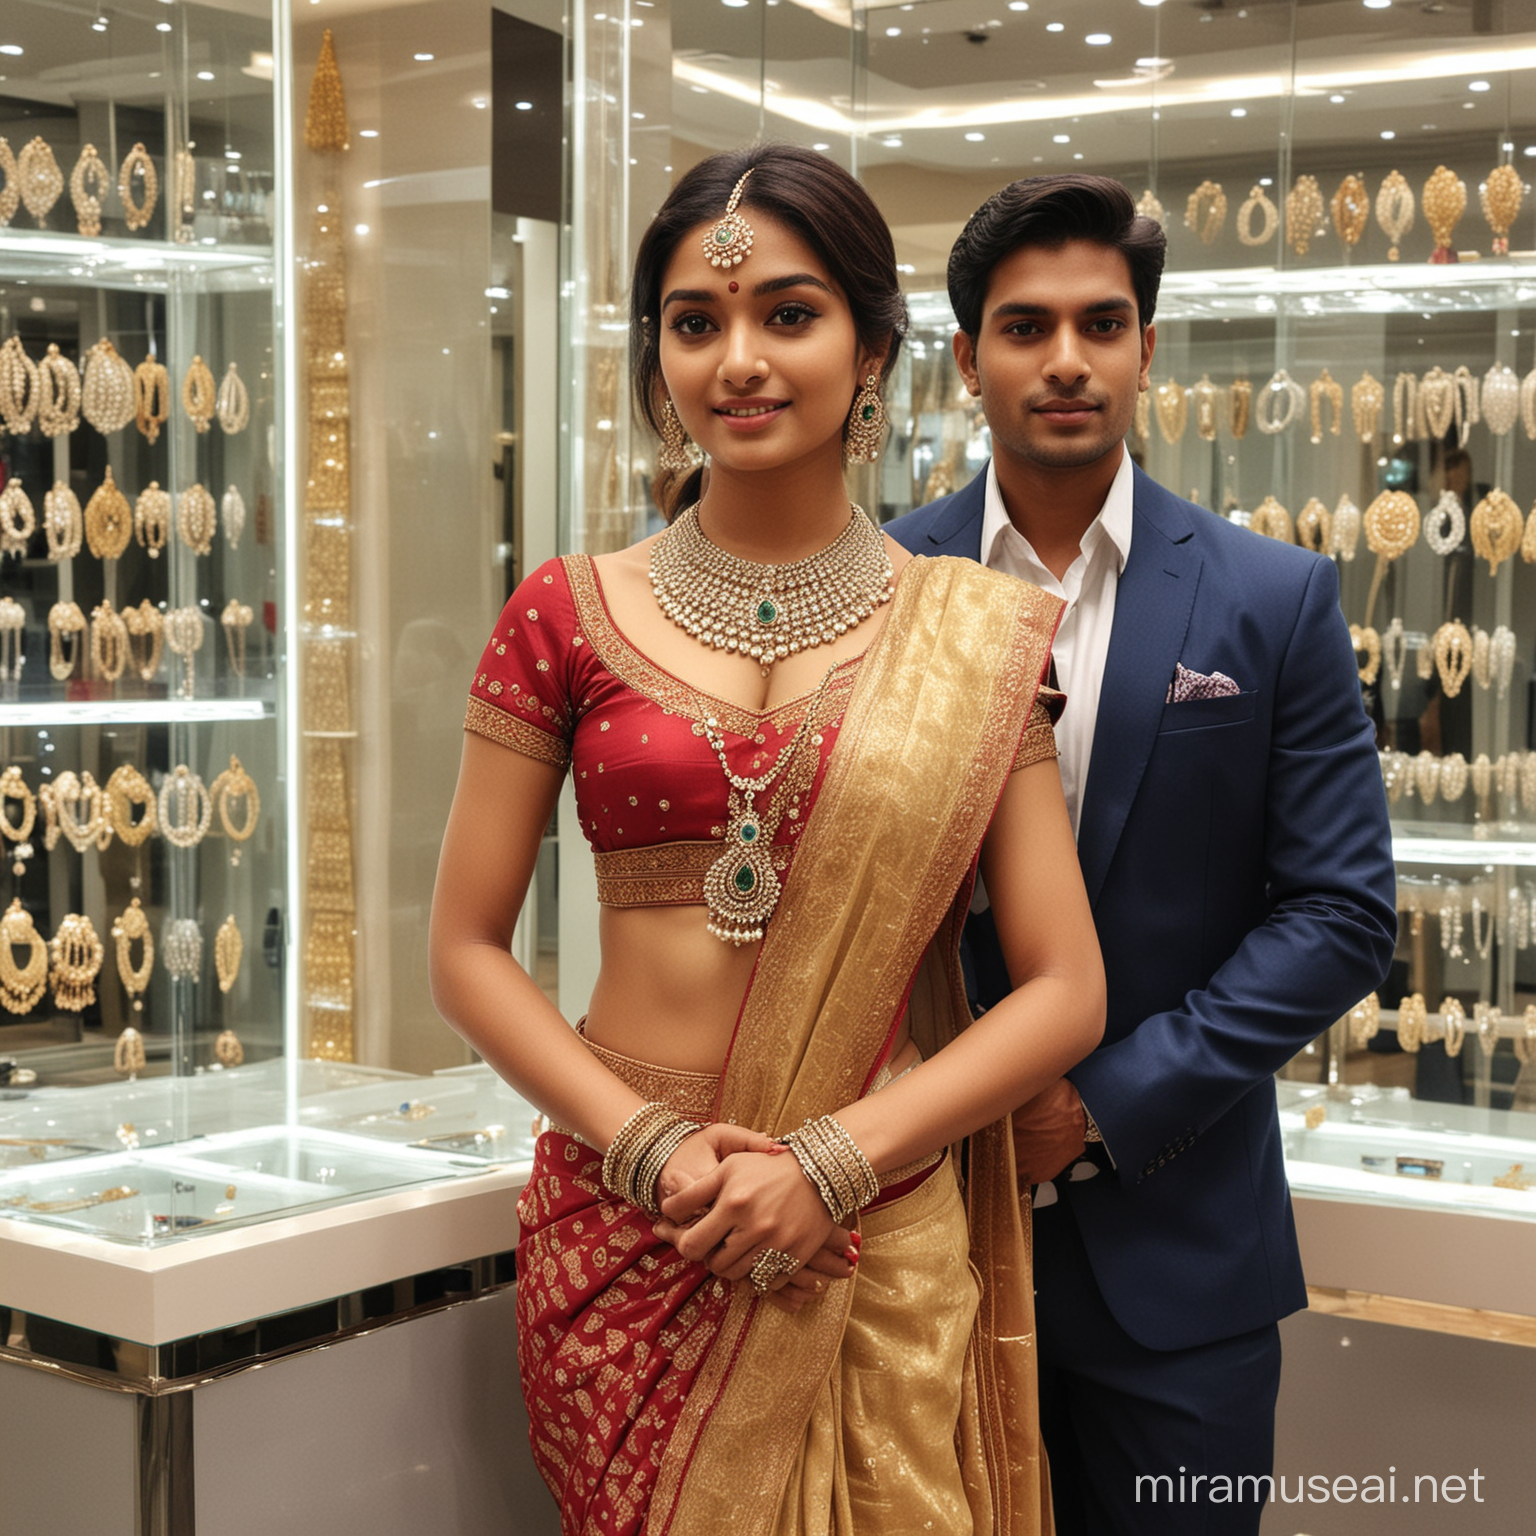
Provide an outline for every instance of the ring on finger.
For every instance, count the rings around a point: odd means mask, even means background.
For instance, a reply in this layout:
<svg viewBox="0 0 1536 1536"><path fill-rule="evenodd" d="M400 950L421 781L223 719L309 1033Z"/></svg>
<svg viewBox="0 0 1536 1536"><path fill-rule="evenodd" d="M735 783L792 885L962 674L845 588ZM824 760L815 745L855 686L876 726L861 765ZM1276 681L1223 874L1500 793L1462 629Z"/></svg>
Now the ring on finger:
<svg viewBox="0 0 1536 1536"><path fill-rule="evenodd" d="M758 1295L766 1294L772 1287L774 1281L798 1272L802 1266L799 1260L787 1252L771 1248L766 1248L761 1251L752 1267L748 1278Z"/></svg>

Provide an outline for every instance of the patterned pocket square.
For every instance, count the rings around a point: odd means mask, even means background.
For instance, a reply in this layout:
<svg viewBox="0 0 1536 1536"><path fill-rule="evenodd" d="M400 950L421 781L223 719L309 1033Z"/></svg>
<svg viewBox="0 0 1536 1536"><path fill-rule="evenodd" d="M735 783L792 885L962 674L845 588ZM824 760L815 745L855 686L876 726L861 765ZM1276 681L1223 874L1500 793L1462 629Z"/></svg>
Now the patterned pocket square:
<svg viewBox="0 0 1536 1536"><path fill-rule="evenodd" d="M1197 672L1178 664L1166 698L1166 703L1176 703L1237 695L1242 691L1237 682L1219 671L1208 675Z"/></svg>

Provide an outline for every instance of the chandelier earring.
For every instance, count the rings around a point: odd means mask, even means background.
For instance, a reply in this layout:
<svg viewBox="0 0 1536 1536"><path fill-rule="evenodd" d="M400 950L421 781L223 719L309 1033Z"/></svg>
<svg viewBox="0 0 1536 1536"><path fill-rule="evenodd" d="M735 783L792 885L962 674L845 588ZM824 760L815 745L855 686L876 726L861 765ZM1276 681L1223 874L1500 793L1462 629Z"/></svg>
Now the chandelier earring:
<svg viewBox="0 0 1536 1536"><path fill-rule="evenodd" d="M874 463L879 456L887 420L877 374L870 372L854 397L845 427L845 451L848 462L857 464Z"/></svg>
<svg viewBox="0 0 1536 1536"><path fill-rule="evenodd" d="M691 442L670 397L664 396L661 409L661 428L662 448L657 460L657 470L674 475L687 474L698 466L699 460L696 448Z"/></svg>

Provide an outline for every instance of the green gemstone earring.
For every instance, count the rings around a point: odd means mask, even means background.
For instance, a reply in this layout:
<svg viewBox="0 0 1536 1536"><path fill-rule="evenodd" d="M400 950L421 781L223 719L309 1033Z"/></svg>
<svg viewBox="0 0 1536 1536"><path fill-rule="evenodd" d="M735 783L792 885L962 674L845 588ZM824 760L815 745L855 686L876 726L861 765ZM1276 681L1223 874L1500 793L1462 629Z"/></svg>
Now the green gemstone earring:
<svg viewBox="0 0 1536 1536"><path fill-rule="evenodd" d="M849 463L872 463L878 458L887 422L883 401L879 392L877 375L871 372L854 397L845 428L845 453Z"/></svg>

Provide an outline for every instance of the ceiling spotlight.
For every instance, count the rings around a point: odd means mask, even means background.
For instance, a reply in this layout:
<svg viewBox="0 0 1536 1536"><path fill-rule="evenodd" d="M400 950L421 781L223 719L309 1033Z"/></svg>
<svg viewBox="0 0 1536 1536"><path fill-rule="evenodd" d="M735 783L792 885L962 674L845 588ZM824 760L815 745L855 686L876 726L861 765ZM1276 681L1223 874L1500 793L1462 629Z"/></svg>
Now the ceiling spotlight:
<svg viewBox="0 0 1536 1536"><path fill-rule="evenodd" d="M1392 0L1363 0L1365 7L1371 9L1386 9L1391 7Z"/></svg>
<svg viewBox="0 0 1536 1536"><path fill-rule="evenodd" d="M210 82L216 78L212 71L197 71L196 78L201 81Z"/></svg>
<svg viewBox="0 0 1536 1536"><path fill-rule="evenodd" d="M428 52L417 52L413 54L413 59L418 62L430 62L435 60L435 54Z"/></svg>
<svg viewBox="0 0 1536 1536"><path fill-rule="evenodd" d="M1230 116L1234 118L1245 118L1247 115L1247 109L1242 107L1235 107L1230 110Z"/></svg>
<svg viewBox="0 0 1536 1536"><path fill-rule="evenodd" d="M1085 42L1091 46L1103 46L1111 44L1113 40L1111 35L1107 33L1091 33L1086 35Z"/></svg>
<svg viewBox="0 0 1536 1536"><path fill-rule="evenodd" d="M1053 136L1053 142L1057 144L1067 144L1071 142L1069 134L1057 134Z"/></svg>
<svg viewBox="0 0 1536 1536"><path fill-rule="evenodd" d="M1334 104L1343 104L1346 98L1342 93L1335 93L1329 96L1330 102Z"/></svg>
<svg viewBox="0 0 1536 1536"><path fill-rule="evenodd" d="M1058 22L1051 22L1046 24L1045 31L1053 33L1059 33L1065 30L1064 23Z"/></svg>
<svg viewBox="0 0 1536 1536"><path fill-rule="evenodd" d="M532 111L534 104L530 101L519 101L514 104L516 110L523 111Z"/></svg>
<svg viewBox="0 0 1536 1536"><path fill-rule="evenodd" d="M1380 131L1380 137L1384 140L1389 141L1395 139L1395 131L1389 129Z"/></svg>
<svg viewBox="0 0 1536 1536"><path fill-rule="evenodd" d="M19 57L23 55L24 51L22 45L11 43L0 45L0 54L11 56Z"/></svg>
<svg viewBox="0 0 1536 1536"><path fill-rule="evenodd" d="M964 137L967 142L983 142L985 138L984 133L977 131L965 132Z"/></svg>
<svg viewBox="0 0 1536 1536"><path fill-rule="evenodd" d="M892 38L900 36L902 29L898 26L894 26L885 28L885 36Z"/></svg>
<svg viewBox="0 0 1536 1536"><path fill-rule="evenodd" d="M1491 90L1491 83L1486 80L1475 80L1468 83L1468 89L1473 92L1483 93Z"/></svg>
<svg viewBox="0 0 1536 1536"><path fill-rule="evenodd" d="M820 152L827 152L830 148L830 144L823 142L817 142L812 145L813 150Z"/></svg>
<svg viewBox="0 0 1536 1536"><path fill-rule="evenodd" d="M1017 12L1025 12L1029 10L1028 0L1009 0L1008 9Z"/></svg>

